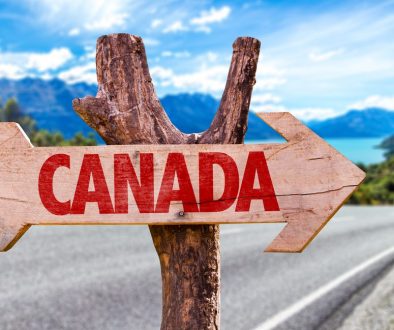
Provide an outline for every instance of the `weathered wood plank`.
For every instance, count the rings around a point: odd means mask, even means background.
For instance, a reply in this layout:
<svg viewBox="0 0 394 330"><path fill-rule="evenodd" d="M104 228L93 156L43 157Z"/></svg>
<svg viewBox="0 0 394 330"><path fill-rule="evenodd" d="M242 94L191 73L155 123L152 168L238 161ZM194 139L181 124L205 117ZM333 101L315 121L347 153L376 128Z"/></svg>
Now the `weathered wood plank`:
<svg viewBox="0 0 394 330"><path fill-rule="evenodd" d="M196 224L287 222L287 226L269 247L268 251L301 251L324 225L363 179L365 174L359 169L288 113L268 113L258 115L289 141L281 144L241 145L206 145L198 144L176 145L127 145L84 147L61 147L33 148L23 135L18 125L11 123L0 123L0 142L2 146L0 153L0 206L2 210L3 228L21 228L27 225L52 224ZM248 171L253 177L254 189L272 186L278 209L269 209L266 197L255 197L251 200L243 192L242 184L246 179L245 171L248 167L248 157L253 154L264 155L267 166L266 172ZM131 191L129 181L121 179L123 183L115 190L115 178L128 177L135 172L136 184L142 185L141 170L150 164L152 168L145 172L145 180L152 179L151 185L146 186L145 195L138 196ZM203 155L220 155L226 164L230 164L225 180L223 165L201 163ZM224 209L207 209L206 204L222 199L225 186L229 192L233 186L233 193L224 198L230 200ZM169 191L183 191L188 197L173 197L173 201L161 204L164 194ZM212 183L213 194L209 200L201 200L200 188ZM46 169L53 159L68 159L69 163L59 163L47 174ZM250 205L243 209L237 209L242 199L247 200ZM60 206L60 211L50 203L52 194ZM83 199L83 193L88 194L88 190L97 195ZM141 154L150 156L147 162L140 161ZM206 175L212 167L212 180L207 180ZM121 159L126 161L115 168L115 161ZM174 156L175 171L171 164L169 155ZM163 188L167 178L170 185ZM259 168L264 171L263 162ZM180 166L182 159L186 164Z"/></svg>

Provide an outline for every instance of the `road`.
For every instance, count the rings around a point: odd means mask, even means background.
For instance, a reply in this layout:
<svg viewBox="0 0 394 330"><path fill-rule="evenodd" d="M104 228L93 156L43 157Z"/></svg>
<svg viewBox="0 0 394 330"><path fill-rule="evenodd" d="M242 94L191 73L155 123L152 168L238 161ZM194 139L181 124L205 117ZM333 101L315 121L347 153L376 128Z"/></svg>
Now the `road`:
<svg viewBox="0 0 394 330"><path fill-rule="evenodd" d="M147 227L120 226L94 227L71 226L45 227L36 226L31 228L12 250L0 255L0 329L34 329L156 329L160 328L161 308L161 285L159 264ZM394 207L347 207L342 209L302 254L262 254L263 249L281 229L282 224L232 225L222 225L221 230L222 260L222 329L334 329L351 303L355 304L359 296L371 286L377 276L394 263Z"/></svg>

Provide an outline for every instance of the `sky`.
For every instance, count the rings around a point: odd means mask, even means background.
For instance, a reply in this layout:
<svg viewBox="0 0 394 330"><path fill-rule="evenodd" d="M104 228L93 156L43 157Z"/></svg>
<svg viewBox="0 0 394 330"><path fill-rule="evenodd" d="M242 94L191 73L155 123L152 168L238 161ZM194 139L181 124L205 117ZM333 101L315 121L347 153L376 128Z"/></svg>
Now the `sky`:
<svg viewBox="0 0 394 330"><path fill-rule="evenodd" d="M224 88L232 52L232 44L238 36L249 36L259 39L262 43L251 107L252 111L289 111L304 120L329 118L343 113L350 109L361 109L376 106L394 110L394 1L304 1L212 1L82 0L33 0L11 1L0 0L0 78L19 79L29 76L45 79L59 78L69 83L85 82L96 83L95 62L95 43L99 36L112 33L131 33L142 37L146 48L150 70L158 96L187 92L204 92L220 98Z"/></svg>

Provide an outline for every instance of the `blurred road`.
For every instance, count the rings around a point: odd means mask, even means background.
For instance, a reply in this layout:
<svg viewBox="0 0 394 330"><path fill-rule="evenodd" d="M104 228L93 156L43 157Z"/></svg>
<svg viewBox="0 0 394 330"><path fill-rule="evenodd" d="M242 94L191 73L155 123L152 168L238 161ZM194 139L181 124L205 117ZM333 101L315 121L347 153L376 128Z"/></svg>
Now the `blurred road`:
<svg viewBox="0 0 394 330"><path fill-rule="evenodd" d="M92 227L65 226L61 227L32 227L12 250L0 255L0 329L30 330L35 329L159 329L161 316L161 284L159 264L147 228L126 226ZM263 249L281 229L281 224L233 225L221 225L222 263L222 329L269 329L269 324L278 325L276 329L334 329L349 308L349 301L357 304L357 299L386 268L394 263L394 254L388 250L394 246L394 207L344 207L302 254L262 254ZM385 251L384 255L372 262L367 261ZM337 281L345 272L349 275L345 281ZM364 266L356 272L351 271L364 262ZM327 283L334 283L327 292Z"/></svg>

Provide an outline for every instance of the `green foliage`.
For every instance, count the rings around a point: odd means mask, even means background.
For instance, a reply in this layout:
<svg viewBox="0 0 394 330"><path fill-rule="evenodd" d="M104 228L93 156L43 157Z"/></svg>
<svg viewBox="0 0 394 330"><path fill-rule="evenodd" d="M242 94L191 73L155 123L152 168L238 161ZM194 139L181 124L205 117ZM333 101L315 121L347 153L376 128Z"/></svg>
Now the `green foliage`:
<svg viewBox="0 0 394 330"><path fill-rule="evenodd" d="M33 145L38 146L93 146L97 144L93 133L89 133L87 137L83 136L82 132L74 135L75 136L68 140L66 140L60 132L56 132L52 133L46 130L40 130L36 132L31 136L31 141Z"/></svg>
<svg viewBox="0 0 394 330"><path fill-rule="evenodd" d="M35 121L29 116L23 114L23 112L15 99L9 99L3 107L0 101L0 121L5 122L15 122L19 123L30 139L33 145L38 146L92 146L97 144L93 133L91 133L86 137L81 133L77 133L70 140L65 139L60 132L50 132L46 130L38 129Z"/></svg>
<svg viewBox="0 0 394 330"><path fill-rule="evenodd" d="M78 133L74 135L74 137L67 141L68 145L81 146L95 146L97 143L94 135L91 131L86 138L82 133Z"/></svg>
<svg viewBox="0 0 394 330"><path fill-rule="evenodd" d="M23 114L18 103L17 103L16 99L10 98L5 104L2 108L0 103L0 121L5 122L18 122L29 137L32 134L37 131L37 126L34 120L30 117Z"/></svg>
<svg viewBox="0 0 394 330"><path fill-rule="evenodd" d="M362 168L367 174L365 181L352 196L348 202L352 204L362 204L379 205L381 204L394 205L394 156L391 156L384 162L367 166L362 166Z"/></svg>
<svg viewBox="0 0 394 330"><path fill-rule="evenodd" d="M362 204L379 205L381 204L394 205L394 135L385 139L378 147L386 150L385 155L386 159L384 162L361 167L367 174L365 181L352 196L348 202L352 204Z"/></svg>
<svg viewBox="0 0 394 330"><path fill-rule="evenodd" d="M382 143L377 147L382 149L386 149L385 156L387 159L394 155L394 135L390 137L389 137L382 141Z"/></svg>

